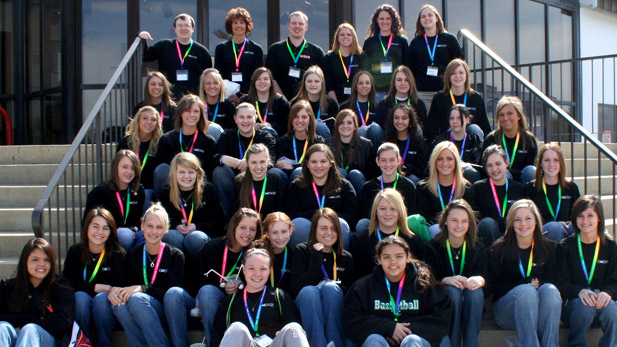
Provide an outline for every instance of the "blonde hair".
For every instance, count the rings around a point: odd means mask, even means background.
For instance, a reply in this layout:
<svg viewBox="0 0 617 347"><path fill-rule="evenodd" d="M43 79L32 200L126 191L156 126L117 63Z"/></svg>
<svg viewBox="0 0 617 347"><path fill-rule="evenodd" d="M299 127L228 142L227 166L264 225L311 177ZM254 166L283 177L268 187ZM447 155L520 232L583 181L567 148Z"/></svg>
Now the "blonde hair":
<svg viewBox="0 0 617 347"><path fill-rule="evenodd" d="M139 121L142 116L149 112L153 113L157 121L157 125L151 135L149 146L149 152L154 155L157 151L159 141L163 133L162 130L161 118L159 113L153 106L143 106L138 111L126 127L125 136L129 138L127 140L129 149L138 154L141 141L140 136Z"/></svg>
<svg viewBox="0 0 617 347"><path fill-rule="evenodd" d="M386 188L386 189L379 191L375 197L372 205L369 228L369 235L374 234L379 226L377 214L378 210L378 206L382 199L387 201L398 213L398 218L397 225L399 232L408 237L413 237L415 234L409 229L407 221L407 210L402 195L397 190L390 188Z"/></svg>
<svg viewBox="0 0 617 347"><path fill-rule="evenodd" d="M333 43L331 51L336 53L340 49L340 45L338 41L338 35L342 29L347 29L351 31L352 36L351 51L351 55L356 55L362 53L362 49L358 42L357 34L353 26L349 23L346 22L339 25L335 31L334 36Z"/></svg>
<svg viewBox="0 0 617 347"><path fill-rule="evenodd" d="M467 63L463 60L459 58L455 58L448 64L445 70L444 75L444 87L441 91L442 93L447 94L451 88L451 84L450 77L459 66L462 66L464 69L466 74L465 87L465 94L470 94L473 90L470 83L470 69Z"/></svg>
<svg viewBox="0 0 617 347"><path fill-rule="evenodd" d="M302 78L302 81L298 92L296 96L292 100L292 104L297 100L303 99L309 101L308 93L306 89L306 81L309 75L316 74L320 78L322 87L319 96L319 104L320 110L326 110L328 105L327 103L326 86L324 74L322 69L318 65L313 65L306 70Z"/></svg>
<svg viewBox="0 0 617 347"><path fill-rule="evenodd" d="M454 199L462 198L465 192L465 186L468 182L464 177L462 171L459 152L455 144L449 141L442 141L436 145L431 154L429 161L429 168L428 187L430 192L436 196L439 196L438 188L439 190L438 172L436 163L439 156L444 150L449 150L453 156L455 160L454 177L456 181L456 186L453 198Z"/></svg>
<svg viewBox="0 0 617 347"><path fill-rule="evenodd" d="M418 103L418 95L417 88L413 74L411 70L406 66L400 65L393 71L389 90L386 98L390 100L393 105L395 103L396 93L396 76L400 71L405 75L410 85L408 96L412 103Z"/></svg>
<svg viewBox="0 0 617 347"><path fill-rule="evenodd" d="M155 215L165 227L165 233L169 232L169 227L170 223L168 214L164 207L158 202L154 202L144 213L142 219L142 223L144 223L150 214Z"/></svg>
<svg viewBox="0 0 617 347"><path fill-rule="evenodd" d="M196 180L193 189L193 195L192 199L196 209L201 207L202 202L201 200L205 183L203 171L201 169L199 159L191 153L187 152L180 152L172 159L169 177L170 187L170 202L177 210L181 211L183 207L182 207L180 199L180 192L177 181L177 170L179 165L195 171L196 173Z"/></svg>
<svg viewBox="0 0 617 347"><path fill-rule="evenodd" d="M206 96L204 90L204 85L206 76L214 79L217 84L219 84L220 88L219 97L219 101L221 102L225 101L226 93L227 95L227 90L222 77L220 73L217 69L213 68L208 68L203 71L200 77L199 90L199 96L201 100L205 103L207 103Z"/></svg>

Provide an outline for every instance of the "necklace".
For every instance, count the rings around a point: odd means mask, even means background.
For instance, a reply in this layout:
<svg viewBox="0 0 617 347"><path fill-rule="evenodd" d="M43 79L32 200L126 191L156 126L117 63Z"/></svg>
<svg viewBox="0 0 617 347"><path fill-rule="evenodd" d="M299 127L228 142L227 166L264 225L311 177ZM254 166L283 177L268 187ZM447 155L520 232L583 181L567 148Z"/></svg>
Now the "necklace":
<svg viewBox="0 0 617 347"><path fill-rule="evenodd" d="M96 262L97 258L98 259L100 255L100 253L96 256L94 256L90 251L89 253L90 257L93 263Z"/></svg>
<svg viewBox="0 0 617 347"><path fill-rule="evenodd" d="M457 259L458 261L462 250L462 247L461 247L457 249L459 250L458 251L453 248L452 249L453 253L454 253L456 261Z"/></svg>
<svg viewBox="0 0 617 347"><path fill-rule="evenodd" d="M153 268L154 268L155 262L158 257L158 253L154 258L154 259L151 258L149 253L146 252L146 253L148 257L149 262L150 260L150 267Z"/></svg>
<svg viewBox="0 0 617 347"><path fill-rule="evenodd" d="M192 197L194 190L187 196L189 197L185 198L184 198L181 192L182 202L184 207L187 207L187 201L190 201Z"/></svg>

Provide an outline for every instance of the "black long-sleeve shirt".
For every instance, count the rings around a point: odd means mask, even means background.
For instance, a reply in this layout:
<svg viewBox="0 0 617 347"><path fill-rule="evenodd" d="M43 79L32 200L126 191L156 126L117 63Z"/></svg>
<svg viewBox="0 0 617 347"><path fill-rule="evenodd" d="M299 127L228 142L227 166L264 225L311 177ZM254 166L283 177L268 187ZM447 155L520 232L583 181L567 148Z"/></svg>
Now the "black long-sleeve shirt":
<svg viewBox="0 0 617 347"><path fill-rule="evenodd" d="M234 120L236 109L235 105L227 99L223 101L216 104L206 104L206 118L210 121L212 121L220 125L224 129L232 128L236 128L237 126ZM214 117L216 112L216 118Z"/></svg>
<svg viewBox="0 0 617 347"><path fill-rule="evenodd" d="M508 184L506 208L505 212L503 216L497 212L497 208L491 186L488 178L477 181L474 183L473 188L476 198L474 202L470 202L474 208L479 214L479 218L491 217L498 223L501 234L505 232L507 216L512 205L518 200L528 198L527 191L524 185L514 180L508 180ZM495 185L495 190L497 194L500 206L503 210L503 204L506 193L506 189L505 185Z"/></svg>
<svg viewBox="0 0 617 347"><path fill-rule="evenodd" d="M468 138L464 139L465 145L463 154L462 161L471 164L482 165L482 148L483 140L477 134L470 132L466 132L467 137ZM451 141L450 132L445 132L436 136L431 145L431 149L427 152L432 154L432 151L437 144L444 141ZM463 144L463 140L455 140L451 142L453 142L456 146L460 154Z"/></svg>
<svg viewBox="0 0 617 347"><path fill-rule="evenodd" d="M438 346L443 337L447 335L449 331L453 307L445 289L440 286L430 287L421 293L418 291L417 270L413 264L407 264L404 284L402 289L398 321L395 321L391 306L391 296L396 298L398 291L398 282L391 282L389 292L385 282L385 275L382 267L376 267L373 273L357 281L351 288L345 298L343 304L342 320L345 336L360 346L370 334L377 334L387 338L392 337L397 323L410 323L409 327L412 332L429 341L432 346Z"/></svg>
<svg viewBox="0 0 617 347"><path fill-rule="evenodd" d="M458 58L462 58L462 52L457 38L453 35L447 32L443 32L435 37L427 37L428 46L432 52L437 36L437 42L434 54L434 61L431 61L424 35L415 37L410 43L406 59L406 64L412 71L414 75L418 91L440 91L443 87L443 81L445 69L451 60ZM427 75L427 68L432 65L438 68L438 76L431 76Z"/></svg>
<svg viewBox="0 0 617 347"><path fill-rule="evenodd" d="M146 62L158 60L159 69L173 86L172 91L176 99L187 93L198 94L200 76L203 70L212 67L212 61L211 56L207 48L201 44L195 41L187 45L179 43L180 51L183 58L190 46L190 52L184 59L184 63L181 64L178 53L175 39L162 39L152 46L147 46L143 56L143 61ZM177 70L188 70L188 81L177 81Z"/></svg>
<svg viewBox="0 0 617 347"><path fill-rule="evenodd" d="M17 313L9 312L9 300L15 288L16 282L15 278L2 280L0 283L0 321L6 321L16 328L20 328L27 324L32 323L36 324L52 335L58 340L62 338L65 334L69 334L72 328L74 312L74 293L68 281L62 275L57 275L54 279L50 286L49 292L50 296L49 301L50 306L43 308L43 295L41 286L35 288L28 282L28 290L29 296L22 311Z"/></svg>
<svg viewBox="0 0 617 347"><path fill-rule="evenodd" d="M164 295L169 288L182 285L185 258L182 252L169 244L165 244L157 275L153 284L151 282L155 266L150 266L150 259L155 259L155 265L161 255L160 252L156 257L149 254L146 255L146 265L143 261L143 252L145 245L134 248L130 250L126 257L124 272L124 286L140 285L143 292L158 300L162 303ZM144 283L143 265L146 269L146 277L149 284Z"/></svg>
<svg viewBox="0 0 617 347"><path fill-rule="evenodd" d="M585 276L580 259L577 242L577 235L572 235L562 241L557 248L557 261L559 265L559 276L558 287L564 300L577 298L579 292L583 289L600 290L608 293L614 301L617 296L617 257L617 246L614 240L606 239L606 242L601 241L598 259L592 280L589 285ZM591 271L597 241L591 244L581 243L585 265L588 273Z"/></svg>
<svg viewBox="0 0 617 347"><path fill-rule="evenodd" d="M326 279L322 270L322 264L328 275L328 279L333 280L334 257L332 253L326 253L316 250L305 242L297 245L295 250L291 268L291 294L297 296L301 289L307 286L319 284L322 280ZM336 258L337 280L341 281L340 286L344 293L353 281L354 273L354 262L351 254L344 250L342 254L337 254Z"/></svg>
<svg viewBox="0 0 617 347"><path fill-rule="evenodd" d="M288 118L290 110L290 105L286 98L280 94L276 94L271 107L267 108L267 103L264 103L257 101L257 105L259 113L265 119L264 121L271 124L271 125L280 137L287 133L288 129ZM247 94L241 101L250 103L255 105L255 100L250 100ZM261 124L261 120L258 117L257 122Z"/></svg>
<svg viewBox="0 0 617 347"><path fill-rule="evenodd" d="M183 151L189 151L193 143L194 133L189 135L182 133L182 146L180 143L180 130L173 130L161 137L157 152L158 163L165 163L170 164L175 155ZM199 159L202 167L208 177L212 177L212 171L216 164L213 158L215 145L216 143L212 136L203 133L197 130L198 134L194 144L192 153Z"/></svg>
<svg viewBox="0 0 617 347"><path fill-rule="evenodd" d="M286 136L280 136L277 142L277 150L278 160L284 157L291 160L297 162L291 166L295 169L302 166L298 162L304 152L304 147L306 140L295 140L296 144L296 149L295 153L293 144L294 140L289 138ZM308 140L307 150L312 145L318 143L326 143L322 136L316 135L315 140ZM291 174L292 170L283 170L289 175Z"/></svg>
<svg viewBox="0 0 617 347"><path fill-rule="evenodd" d="M351 105L347 99L346 101L340 104L340 109L342 110L347 108L352 109L357 117L357 121L359 126L363 126L362 119L363 117L367 126L374 123L379 125L377 122L377 112L376 114L378 104L374 103L364 102L359 102L356 104Z"/></svg>
<svg viewBox="0 0 617 347"><path fill-rule="evenodd" d="M263 49L259 44L247 39L242 55L239 54L244 44L237 44L231 39L217 45L215 49L215 67L220 73L222 78L233 82L232 73L236 73L236 56L231 45L235 45L236 53L240 59L238 69L242 76L242 81L234 82L240 84L240 91L245 94L248 93L251 78L254 71L263 65L264 61L263 56Z"/></svg>
<svg viewBox="0 0 617 347"><path fill-rule="evenodd" d="M558 212L556 211L557 206L559 202L559 188L558 184L552 185L546 184L546 196L543 189L538 190L535 186L536 181L534 180L526 185L527 196L534 201L540 212L543 222L546 223L553 221L557 221L566 222L570 221L571 210L574 203L580 196L580 192L578 187L575 182L570 182L570 187L561 187L561 204ZM555 219L549 210L547 203L547 195L554 213L557 212L556 218Z"/></svg>
<svg viewBox="0 0 617 347"><path fill-rule="evenodd" d="M395 142L401 154L402 166L402 170L406 176L412 174L421 179L425 177L427 173L427 166L429 153L427 153L424 139L421 137L415 145L411 139L410 144L407 148L407 140L396 140Z"/></svg>
<svg viewBox="0 0 617 347"><path fill-rule="evenodd" d="M221 135L217 143L214 151L215 153L213 159L218 165L222 165L220 161L221 156L225 155L235 158L242 159L252 140L252 144L262 143L269 149L270 159L273 163L276 159L276 145L274 137L267 131L259 129L255 129L254 136L254 140L250 137L245 137L239 133L239 129L226 129ZM241 154L239 144L241 144L242 153Z"/></svg>
<svg viewBox="0 0 617 347"><path fill-rule="evenodd" d="M515 180L519 181L520 179L521 170L528 165L534 166L538 153L538 147L536 137L527 132L521 131L521 135L518 148L513 162L510 163L509 170ZM503 142L501 138L497 139L496 136L496 130L486 135L483 144L483 151L491 145L496 144L503 148ZM512 160L512 154L516 140L516 136L512 138L505 136L505 140L507 148L504 148L511 162ZM523 146L526 141L527 145Z"/></svg>
<svg viewBox="0 0 617 347"><path fill-rule="evenodd" d="M421 126L424 130L427 120L427 110L424 101L420 98L416 103L408 99L404 100L400 100L396 99L390 100L387 97L378 103L376 114L376 122L383 128L387 120L387 118L390 114L395 105L399 103L405 103L409 102L415 111Z"/></svg>
<svg viewBox="0 0 617 347"><path fill-rule="evenodd" d="M426 220L430 224L434 224L438 222L438 217L443 209L438 195L436 196L430 191L427 180L422 180L417 187L417 197L416 199L420 213ZM472 207L476 196L470 183L466 181L464 192L462 198L466 200ZM452 185L444 186L438 183L438 188L440 189L444 208L450 202L449 198L452 190ZM458 197L453 196L452 201Z"/></svg>
<svg viewBox="0 0 617 347"><path fill-rule="evenodd" d="M396 186L396 190L402 195L407 211L407 215L410 215L418 213L416 205L416 186L410 179L400 174ZM381 189L381 174L365 183L362 189L362 203L360 215L361 218L369 218L374 199L377 194ZM384 188L394 188L395 181L388 183L383 183Z"/></svg>
<svg viewBox="0 0 617 347"><path fill-rule="evenodd" d="M392 43L385 58L382 46L387 49L390 36L382 36L376 35L365 39L362 50L366 53L370 70L374 80L375 87L377 91L387 91L391 81L393 71L399 66L404 64L405 57L409 46L407 38L395 35L392 39ZM381 63L386 61L392 64L390 73L381 73Z"/></svg>
<svg viewBox="0 0 617 347"><path fill-rule="evenodd" d="M251 195L249 196L250 206L244 206L252 209L258 212L263 218L272 212L283 211L285 206L286 191L287 187L278 175L269 173L267 176L267 184L264 193L263 203L260 210L259 206L260 197L263 187L264 180L258 181L253 181L253 185L255 192L255 199L258 206L255 206ZM237 178L234 183L236 196L232 209L233 211L237 211L240 206L240 189L242 182Z"/></svg>
<svg viewBox="0 0 617 347"><path fill-rule="evenodd" d="M326 142L332 151L335 159L339 166L347 171L358 170L364 174L366 178L370 178L374 177L376 170L375 160L371 160L371 154L373 150L373 144L369 139L359 136L359 143L343 143L341 147L341 154L336 149L335 141L334 137L330 138ZM348 153L350 146L354 153L353 161L350 163ZM355 193L360 194L360 191Z"/></svg>
<svg viewBox="0 0 617 347"><path fill-rule="evenodd" d="M212 272L206 277L205 273L212 269L224 276L238 274L241 262L240 257L243 254L244 250L238 253L234 252L229 248L227 252L227 261L223 270L223 261L226 244L224 237L219 237L210 240L202 246L196 258L195 277L195 282L196 286L192 291L191 295L195 295L202 286L207 285L212 285L223 291L220 287L221 278ZM235 263L237 265L232 273L230 273Z"/></svg>
<svg viewBox="0 0 617 347"><path fill-rule="evenodd" d="M437 280L441 280L446 277L461 275L468 278L474 276L481 276L486 279L487 266L486 253L484 246L480 241L476 243L475 248L468 244L466 246L466 251L464 267L461 274L460 267L462 260L462 246L458 248L452 248L452 258L455 274L452 272L452 268L447 251L446 247L434 240L430 240L425 249L424 259L430 267L432 272ZM458 253L459 257L455 257Z"/></svg>
<svg viewBox="0 0 617 347"><path fill-rule="evenodd" d="M153 189L153 173L158 163L157 159L156 154L149 152L150 140L144 142L140 142L139 148L137 154L140 162L143 166L140 176L140 184L146 189ZM128 144L128 137L124 136L119 142L118 145L116 152L117 152L123 149L127 149L132 150ZM146 153L148 154L147 159L145 158ZM145 159L145 165L143 164Z"/></svg>
<svg viewBox="0 0 617 347"><path fill-rule="evenodd" d="M446 94L439 92L434 94L428 116L429 120L425 126L425 136L430 140L434 139L437 135L445 132L450 128L449 123L450 114L449 109L453 106L451 97L449 92ZM487 115L484 101L481 95L472 89L465 99L465 94L458 96L454 96L455 100L457 104L465 104L472 118L470 124L477 124L485 134L491 133L491 126ZM466 104L464 102L466 98Z"/></svg>
<svg viewBox="0 0 617 347"><path fill-rule="evenodd" d="M356 73L361 70L368 70L369 68L367 57L365 53L356 54L352 56L343 57L344 69L338 51L331 51L325 54L322 67L326 82L327 92L334 91L339 104L347 100L351 92L351 83ZM351 72L348 79L345 72L350 70ZM350 69L350 62L353 56L353 61ZM345 94L345 88L349 88L347 94Z"/></svg>
<svg viewBox="0 0 617 347"><path fill-rule="evenodd" d="M311 183L304 188L300 188L297 179L290 183L287 194L286 212L292 219L302 217L310 220L319 207ZM342 179L341 189L338 193L326 195L324 201L324 207L329 207L336 211L340 218L344 219L353 229L357 220L357 197L354 189L350 182L345 179ZM319 195L320 202L323 195L323 186L316 185Z"/></svg>
<svg viewBox="0 0 617 347"><path fill-rule="evenodd" d="M162 113L163 120L162 123L162 128L164 134L174 129L174 123L176 107L169 105L163 107L163 102L155 105L149 105L156 109L160 113ZM133 110L133 114L134 116L141 107L146 106L143 100L137 104Z"/></svg>
<svg viewBox="0 0 617 347"><path fill-rule="evenodd" d="M191 223L195 224L197 230L204 232L210 237L216 237L224 235L223 227L225 222L222 206L213 186L209 181L204 186L201 201L201 206L194 209ZM168 187L161 192L160 200L168 213L170 222L170 228L174 229L177 225L184 224L184 216L181 210L179 210L170 202L170 191ZM182 198L180 201L186 201L185 212L187 219L191 213L192 199L192 191L188 192L181 192Z"/></svg>
<svg viewBox="0 0 617 347"><path fill-rule="evenodd" d="M116 192L106 183L101 183L88 193L86 204L84 211L84 218L91 209L98 207L102 207L108 210L112 215L117 227L123 227L139 229L141 225L141 219L145 197L143 187L140 186L136 194L131 194L130 199L128 215L125 223L125 217L127 206L127 189L119 192L125 214L122 213L117 197Z"/></svg>
<svg viewBox="0 0 617 347"><path fill-rule="evenodd" d="M301 55L300 51L303 45L296 46L288 39L273 44L269 47L265 66L272 71L273 76L287 99L289 100L295 96L298 90L304 73L310 66L315 65L321 66L324 58L324 52L320 47L307 41L304 49ZM300 69L299 77L294 77L290 76L290 67L295 67ZM286 44L288 44L295 57L300 54L295 64Z"/></svg>
<svg viewBox="0 0 617 347"><path fill-rule="evenodd" d="M93 297L96 295L94 288L96 284L105 284L113 286L118 286L122 284L123 280L124 254L117 252L112 252L108 259L102 262L96 277L89 284L88 281L92 275L98 261L98 254L95 261L84 264L81 259L82 249L80 244L75 244L69 248L64 263L63 275L68 279L72 287L77 291L82 291L87 293ZM84 279L84 267L86 270L86 279Z"/></svg>

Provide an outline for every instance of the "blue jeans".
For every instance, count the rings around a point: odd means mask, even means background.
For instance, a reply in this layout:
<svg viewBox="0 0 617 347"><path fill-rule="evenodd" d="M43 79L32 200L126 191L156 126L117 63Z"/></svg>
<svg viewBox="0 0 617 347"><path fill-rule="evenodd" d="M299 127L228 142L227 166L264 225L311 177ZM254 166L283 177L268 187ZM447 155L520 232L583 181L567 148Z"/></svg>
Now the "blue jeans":
<svg viewBox="0 0 617 347"><path fill-rule="evenodd" d="M478 136L480 139L484 139L485 136L484 133L480 127L476 124L469 124L467 127L466 131L470 133L478 135Z"/></svg>
<svg viewBox="0 0 617 347"><path fill-rule="evenodd" d="M406 177L408 178L417 186L421 180L419 177L413 174L410 174Z"/></svg>
<svg viewBox="0 0 617 347"><path fill-rule="evenodd" d="M161 194L165 187L169 185L169 174L171 168L169 164L165 163L160 163L155 169L153 175L153 184L154 190L157 196L161 198Z"/></svg>
<svg viewBox="0 0 617 347"><path fill-rule="evenodd" d="M524 167L521 171L520 179L521 183L526 184L531 181L535 179L536 168L532 165L529 165Z"/></svg>
<svg viewBox="0 0 617 347"><path fill-rule="evenodd" d="M117 227L117 232L118 240L120 244L124 249L127 253L131 248L134 242L135 234L135 232L131 229L124 227L119 227L118 229Z"/></svg>
<svg viewBox="0 0 617 347"><path fill-rule="evenodd" d="M432 224L434 225L430 225L428 230L430 235L431 239L434 239L441 231L439 224Z"/></svg>
<svg viewBox="0 0 617 347"><path fill-rule="evenodd" d="M502 236L498 223L494 219L490 217L484 217L478 224L478 235L485 246L487 250L493 243L496 240Z"/></svg>
<svg viewBox="0 0 617 347"><path fill-rule="evenodd" d="M294 247L300 243L307 242L310 231L311 225L311 221L305 218L300 217L292 220L294 231L290 238L289 244ZM345 250L349 251L351 247L351 234L349 226L347 222L343 219L339 218L341 224L341 228L342 236L343 246Z"/></svg>
<svg viewBox="0 0 617 347"><path fill-rule="evenodd" d="M463 170L463 177L469 181L472 184L481 179L482 177L480 173L474 168L470 166L469 166L464 169Z"/></svg>
<svg viewBox="0 0 617 347"><path fill-rule="evenodd" d="M39 325L32 323L24 325L18 333L16 331L14 327L9 323L4 321L0 321L0 345L10 347L56 347L56 341L53 336Z"/></svg>
<svg viewBox="0 0 617 347"><path fill-rule="evenodd" d="M162 241L171 245L186 253L190 258L195 259L200 249L210 238L207 234L202 231L196 230L187 234L186 235L175 229L171 229L169 232L164 235Z"/></svg>
<svg viewBox="0 0 617 347"><path fill-rule="evenodd" d="M221 303L225 297L225 293L218 288L212 285L204 285L199 291L197 297L198 304L204 328L205 339L210 343L212 339L212 332L214 329L214 319Z"/></svg>
<svg viewBox="0 0 617 347"><path fill-rule="evenodd" d="M358 129L358 134L363 137L367 138L371 141L373 146L371 153L371 158L376 157L376 153L378 148L382 143L383 137L383 130L379 124L375 123L371 123L371 124L364 126L361 125Z"/></svg>
<svg viewBox="0 0 617 347"><path fill-rule="evenodd" d="M288 176L282 169L276 168L270 168L268 171L268 173L277 175L278 176L279 176L282 181L285 188L286 189L290 182L290 180Z"/></svg>
<svg viewBox="0 0 617 347"><path fill-rule="evenodd" d="M355 232L357 237L360 237L361 234L368 233L368 231L370 224L370 219L366 218L363 218L359 220L356 225Z"/></svg>
<svg viewBox="0 0 617 347"><path fill-rule="evenodd" d="M132 347L150 346L165 347L170 346L169 341L163 329L165 318L163 306L161 302L149 295L144 293L139 292L131 295L126 304L113 306L113 313L124 328L127 339Z"/></svg>
<svg viewBox="0 0 617 347"><path fill-rule="evenodd" d="M453 304L453 317L449 337L450 341L453 346L460 346L461 336L463 341L463 346L479 346L478 337L481 324L484 302L484 294L482 289L472 290L467 289L462 290L447 284L446 288L449 296Z"/></svg>
<svg viewBox="0 0 617 347"><path fill-rule="evenodd" d="M544 224L543 227L543 233L547 238L556 242L560 242L564 237L568 236L568 230L564 229L560 222L552 221Z"/></svg>
<svg viewBox="0 0 617 347"><path fill-rule="evenodd" d="M196 300L189 295L187 291L179 287L171 287L166 293L164 297L164 307L165 315L167 319L172 346L176 347L189 346L188 333L188 317L191 309L195 307Z"/></svg>
<svg viewBox="0 0 617 347"><path fill-rule="evenodd" d="M78 290L75 294L75 321L89 338L93 338L90 332L90 324L93 320L98 338L97 346L113 346L112 341L112 333L115 321L111 304L108 299L108 292L97 293L93 299L88 293ZM91 320L91 316L95 317L96 319Z"/></svg>
<svg viewBox="0 0 617 347"><path fill-rule="evenodd" d="M316 134L323 137L326 140L330 138L331 137L331 133L329 128L328 128L327 124L318 120L316 126Z"/></svg>
<svg viewBox="0 0 617 347"><path fill-rule="evenodd" d="M211 122L208 127L207 134L213 137L216 143L219 139L221 135L224 131L222 127L219 124Z"/></svg>
<svg viewBox="0 0 617 347"><path fill-rule="evenodd" d="M431 347L430 343L425 339L415 334L410 334L404 338L401 342L400 347ZM362 345L362 347L388 347L390 346L386 338L378 334L370 334L367 338ZM440 343L439 347L446 347L450 346L450 342L447 335L445 336Z"/></svg>
<svg viewBox="0 0 617 347"><path fill-rule="evenodd" d="M587 336L586 335L588 330L594 321L599 323L603 331L603 335L599 342L600 347L616 346L617 342L617 303L611 299L609 305L599 310L594 307L584 305L578 297L567 301L564 307L563 320L570 328L568 342L568 346L588 346Z"/></svg>
<svg viewBox="0 0 617 347"><path fill-rule="evenodd" d="M235 195L234 186L234 182L235 174L232 168L225 165L215 167L213 174L213 180L214 188L218 196L222 206L224 213L227 218L231 217L234 212L231 211L232 207L232 203Z"/></svg>
<svg viewBox="0 0 617 347"><path fill-rule="evenodd" d="M302 169L301 167L297 167L299 168L294 169L290 175L289 180L291 182L293 182L294 179L302 175Z"/></svg>
<svg viewBox="0 0 617 347"><path fill-rule="evenodd" d="M156 197L156 193L154 189L144 189L145 197L143 210L142 214L150 207L153 202L157 200Z"/></svg>
<svg viewBox="0 0 617 347"><path fill-rule="evenodd" d="M301 289L295 301L302 319L303 326L307 334L310 346L326 346L327 342L334 341L336 346L345 346L344 334L342 328L341 313L343 298L343 293L341 288L332 281L328 281L320 289L315 286L307 286Z"/></svg>
<svg viewBox="0 0 617 347"><path fill-rule="evenodd" d="M342 168L338 169L342 177L350 181L356 193L357 206L360 206L362 202L361 200L362 194L362 186L366 183L366 179L364 175L361 171L357 170L352 170L348 172Z"/></svg>
<svg viewBox="0 0 617 347"><path fill-rule="evenodd" d="M547 283L540 286L537 290L529 284L522 284L515 287L492 304L495 322L504 329L516 329L520 346L558 346L559 328L562 301L558 290L553 284Z"/></svg>

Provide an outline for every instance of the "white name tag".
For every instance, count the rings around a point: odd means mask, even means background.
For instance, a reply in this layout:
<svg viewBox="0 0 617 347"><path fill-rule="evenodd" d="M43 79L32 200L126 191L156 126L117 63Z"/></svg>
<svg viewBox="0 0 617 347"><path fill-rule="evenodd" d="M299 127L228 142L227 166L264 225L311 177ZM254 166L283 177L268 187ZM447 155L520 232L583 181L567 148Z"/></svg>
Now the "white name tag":
<svg viewBox="0 0 617 347"><path fill-rule="evenodd" d="M392 62L382 62L380 65L380 72L383 73L392 73Z"/></svg>
<svg viewBox="0 0 617 347"><path fill-rule="evenodd" d="M344 87L344 90L343 91L345 95L350 95L351 93L351 87Z"/></svg>
<svg viewBox="0 0 617 347"><path fill-rule="evenodd" d="M231 74L232 80L234 82L241 82L243 81L243 77L241 72L232 72L232 76Z"/></svg>
<svg viewBox="0 0 617 347"><path fill-rule="evenodd" d="M298 78L300 78L301 72L301 70L299 68L295 67L291 67L290 66L288 75L291 77Z"/></svg>
<svg viewBox="0 0 617 347"><path fill-rule="evenodd" d="M189 75L188 70L177 70L176 73L176 80L179 81L188 81L189 79Z"/></svg>
<svg viewBox="0 0 617 347"><path fill-rule="evenodd" d="M266 335L262 335L258 337L256 337L254 338L254 342L260 347L267 347L271 345L273 341L273 339Z"/></svg>
<svg viewBox="0 0 617 347"><path fill-rule="evenodd" d="M437 67L433 66L428 66L427 69L427 75L430 76L438 76L439 69Z"/></svg>

